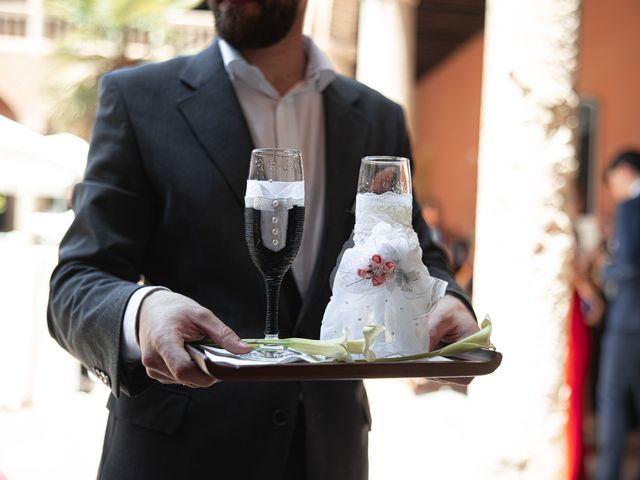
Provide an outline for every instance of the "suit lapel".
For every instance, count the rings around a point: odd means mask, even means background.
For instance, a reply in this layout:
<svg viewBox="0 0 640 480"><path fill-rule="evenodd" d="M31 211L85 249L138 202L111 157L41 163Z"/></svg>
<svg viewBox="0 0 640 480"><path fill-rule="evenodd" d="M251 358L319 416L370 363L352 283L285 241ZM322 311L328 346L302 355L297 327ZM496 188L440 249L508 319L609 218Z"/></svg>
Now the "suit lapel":
<svg viewBox="0 0 640 480"><path fill-rule="evenodd" d="M349 81L339 76L323 91L323 101L325 113L326 156L325 169L326 180L325 207L321 247L308 290L305 296L298 325L296 331L309 332L308 335L317 335L320 326L307 324L314 321L310 312L318 306L323 289L327 287L330 273L335 266L336 256L349 235L353 224L353 217L351 210L355 199L360 160L365 150L367 130L367 121L356 107L359 96L357 91L349 85Z"/></svg>
<svg viewBox="0 0 640 480"><path fill-rule="evenodd" d="M244 194L249 165L250 155L253 145L248 127L235 92L224 66L217 42L214 42L209 48L192 58L188 66L182 74L181 79L188 89L184 96L178 99L178 106L197 139L229 186L240 205L244 206Z"/></svg>
<svg viewBox="0 0 640 480"><path fill-rule="evenodd" d="M323 102L325 114L326 158L325 166L326 186L323 236L318 257L301 310L296 331L306 331L310 335L318 335L319 327L311 313L321 299L323 289L327 288L329 275L335 265L336 257L352 228L353 218L350 212L355 199L360 160L365 150L367 130L367 121L356 107L359 96L357 91L349 85L349 80L339 77L323 91ZM179 108L198 141L235 196L239 206L244 206L243 200L251 151L254 147L240 104L224 66L217 42L191 59L181 78L186 87L185 94L176 101Z"/></svg>

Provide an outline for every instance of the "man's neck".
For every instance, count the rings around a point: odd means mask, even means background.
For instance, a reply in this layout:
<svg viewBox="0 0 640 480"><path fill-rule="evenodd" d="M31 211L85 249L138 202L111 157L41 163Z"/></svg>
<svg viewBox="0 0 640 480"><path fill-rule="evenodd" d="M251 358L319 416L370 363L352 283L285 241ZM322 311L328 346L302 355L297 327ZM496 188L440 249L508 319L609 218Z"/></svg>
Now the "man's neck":
<svg viewBox="0 0 640 480"><path fill-rule="evenodd" d="M289 34L279 42L268 47L256 49L245 49L240 52L247 61L259 68L272 86L282 95L286 94L292 87L304 79L306 70L306 59L302 29L294 27Z"/></svg>

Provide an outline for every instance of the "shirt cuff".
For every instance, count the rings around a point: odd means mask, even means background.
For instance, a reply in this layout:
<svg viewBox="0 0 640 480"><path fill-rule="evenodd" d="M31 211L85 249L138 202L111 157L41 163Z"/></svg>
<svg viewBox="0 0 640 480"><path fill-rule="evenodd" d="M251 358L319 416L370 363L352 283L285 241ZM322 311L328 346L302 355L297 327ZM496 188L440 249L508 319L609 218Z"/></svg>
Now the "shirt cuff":
<svg viewBox="0 0 640 480"><path fill-rule="evenodd" d="M141 361L141 351L138 339L137 330L137 321L142 301L151 293L158 290L169 290L163 287L150 286L140 288L132 294L127 304L124 315L122 329L122 348L121 353L123 361L132 363Z"/></svg>

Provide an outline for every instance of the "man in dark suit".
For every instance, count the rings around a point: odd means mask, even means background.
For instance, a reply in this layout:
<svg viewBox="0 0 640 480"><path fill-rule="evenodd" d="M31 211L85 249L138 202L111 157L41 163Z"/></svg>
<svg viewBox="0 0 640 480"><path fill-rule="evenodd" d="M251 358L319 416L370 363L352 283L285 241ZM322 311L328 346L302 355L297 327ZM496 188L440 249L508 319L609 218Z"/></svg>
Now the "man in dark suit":
<svg viewBox="0 0 640 480"><path fill-rule="evenodd" d="M236 354L249 350L238 338L261 337L264 327L265 293L262 279L249 258L244 239L243 196L252 147L301 147L305 162L307 213L300 263L285 277L280 306L280 336L318 337L322 316L330 296L329 276L345 241L349 238L354 220L350 209L354 203L360 158L369 154L410 156L410 148L401 108L358 82L334 74L313 42L301 35L305 0L211 0L219 39L198 55L116 72L105 76L84 180L76 187L74 197L75 220L60 247L60 263L52 275L48 320L52 336L110 386L109 415L99 477L107 479L221 478L364 479L367 475L367 438L371 420L362 382L219 383L199 370L185 352L185 343L208 336ZM413 219L430 273L449 282L448 294L431 315L431 342L456 339L478 330L468 302L449 274L442 251L434 245L416 204Z"/></svg>
<svg viewBox="0 0 640 480"><path fill-rule="evenodd" d="M598 430L599 459L596 478L600 480L612 480L620 478L622 461L624 454L626 434L630 423L629 398L631 398L636 413L640 413L640 151L627 151L617 156L606 171L606 182L617 205L614 241L611 263L604 268L604 277L611 295L601 355L600 378L598 388L599 407Z"/></svg>

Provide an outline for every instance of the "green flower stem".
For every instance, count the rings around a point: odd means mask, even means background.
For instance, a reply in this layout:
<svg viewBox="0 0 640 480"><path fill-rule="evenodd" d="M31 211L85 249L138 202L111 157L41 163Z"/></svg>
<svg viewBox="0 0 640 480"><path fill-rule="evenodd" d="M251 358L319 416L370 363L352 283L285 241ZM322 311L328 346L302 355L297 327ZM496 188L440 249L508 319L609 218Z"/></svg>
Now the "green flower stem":
<svg viewBox="0 0 640 480"><path fill-rule="evenodd" d="M353 362L351 354L363 354L366 360L357 360L357 362L397 362L417 360L439 356L454 356L483 348L495 349L490 340L492 329L491 321L487 316L483 321L479 331L465 338L437 350L413 355L375 359L375 354L371 349L378 335L384 331L384 327L377 325L368 325L363 328L363 338L356 340L348 340L349 331L345 329L344 335L340 338L328 340L317 340L295 337L291 338L267 340L263 339L243 339L244 342L253 347L259 347L263 345L280 345L310 355L317 355L334 358L335 360L318 363ZM198 342L203 345L212 345L211 341Z"/></svg>
<svg viewBox="0 0 640 480"><path fill-rule="evenodd" d="M292 338L267 340L263 339L243 339L242 341L251 346L258 347L262 345L281 345L294 350L310 355L320 355L337 359L335 360L350 362L352 359L347 348L348 338L348 331L345 330L345 334L340 338L329 340L315 340L303 338L293 337Z"/></svg>
<svg viewBox="0 0 640 480"><path fill-rule="evenodd" d="M375 354L371 349L378 335L384 331L384 327L380 325L367 325L363 327L363 338L355 340L348 340L349 332L346 328L343 336L337 339L325 340L315 340L303 338L291 338L270 340L260 339L243 339L244 342L251 346L258 347L261 345L280 345L296 351L311 355L318 355L335 358L336 360L349 362L353 361L351 354L362 354L367 361L372 362L376 360Z"/></svg>
<svg viewBox="0 0 640 480"><path fill-rule="evenodd" d="M439 356L455 356L479 349L486 348L494 350L495 348L490 341L492 330L492 324L487 316L481 324L481 329L477 332L465 338L439 349L433 351L420 354L406 356L378 359L377 362L411 361Z"/></svg>

